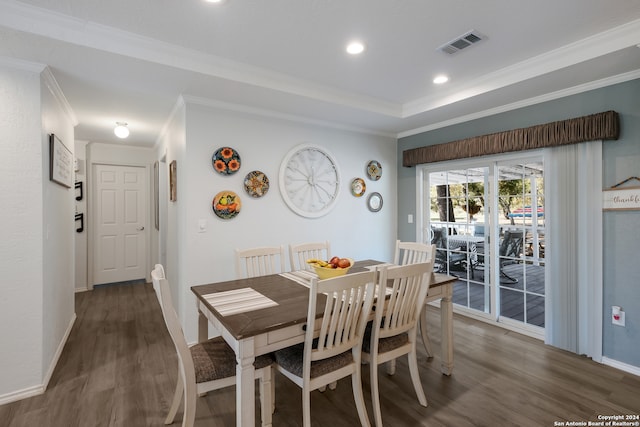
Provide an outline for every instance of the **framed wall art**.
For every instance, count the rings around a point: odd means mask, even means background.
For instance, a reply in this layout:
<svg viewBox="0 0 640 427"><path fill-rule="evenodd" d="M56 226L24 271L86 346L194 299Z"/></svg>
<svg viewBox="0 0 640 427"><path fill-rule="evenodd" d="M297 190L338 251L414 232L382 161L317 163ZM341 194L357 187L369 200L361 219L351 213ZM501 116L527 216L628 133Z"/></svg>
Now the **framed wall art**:
<svg viewBox="0 0 640 427"><path fill-rule="evenodd" d="M55 134L50 134L50 180L55 182L65 187L70 188L74 185L73 156L72 153Z"/></svg>
<svg viewBox="0 0 640 427"><path fill-rule="evenodd" d="M170 201L174 202L177 201L177 163L175 159L170 163L169 172Z"/></svg>
<svg viewBox="0 0 640 427"><path fill-rule="evenodd" d="M153 183L154 181L153 190L153 199L154 197L153 203L154 209L155 229L159 231L159 162L155 161L154 165L153 174Z"/></svg>

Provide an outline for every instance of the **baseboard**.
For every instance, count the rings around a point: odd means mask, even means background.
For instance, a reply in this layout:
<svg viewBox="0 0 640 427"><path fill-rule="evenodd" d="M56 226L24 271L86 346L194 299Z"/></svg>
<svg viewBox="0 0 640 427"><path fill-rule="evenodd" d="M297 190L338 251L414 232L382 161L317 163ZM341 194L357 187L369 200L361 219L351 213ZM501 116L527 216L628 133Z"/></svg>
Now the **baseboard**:
<svg viewBox="0 0 640 427"><path fill-rule="evenodd" d="M46 374L43 380L43 385L44 391L47 387L53 373L68 339L74 324L77 317L75 311L72 317L67 328L63 337L57 349L52 361Z"/></svg>
<svg viewBox="0 0 640 427"><path fill-rule="evenodd" d="M612 359L602 356L602 363L608 366L610 366L632 374L640 377L640 367L635 366L628 364Z"/></svg>
<svg viewBox="0 0 640 427"><path fill-rule="evenodd" d="M8 393L0 396L0 405L2 405L24 399L43 394L46 390L49 382L61 355L76 319L76 314L74 313L49 367L42 384L30 387L20 390Z"/></svg>
<svg viewBox="0 0 640 427"><path fill-rule="evenodd" d="M3 405L31 397L33 397L44 393L45 389L44 385L39 385L20 390L5 394L0 396L0 405Z"/></svg>

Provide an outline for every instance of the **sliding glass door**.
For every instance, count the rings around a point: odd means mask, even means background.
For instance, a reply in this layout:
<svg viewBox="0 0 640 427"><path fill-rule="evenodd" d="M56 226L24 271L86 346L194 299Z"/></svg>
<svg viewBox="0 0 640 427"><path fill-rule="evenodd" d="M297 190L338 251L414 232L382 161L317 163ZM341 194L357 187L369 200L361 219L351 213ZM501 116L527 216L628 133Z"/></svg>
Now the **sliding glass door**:
<svg viewBox="0 0 640 427"><path fill-rule="evenodd" d="M425 211L424 220L425 239L436 244L436 271L457 276L453 299L457 311L507 324L519 329L525 329L533 335L542 337L544 330L545 277L544 270L545 238L544 193L544 165L541 157L530 158L503 157L495 160L471 163L462 161L427 167L423 170Z"/></svg>

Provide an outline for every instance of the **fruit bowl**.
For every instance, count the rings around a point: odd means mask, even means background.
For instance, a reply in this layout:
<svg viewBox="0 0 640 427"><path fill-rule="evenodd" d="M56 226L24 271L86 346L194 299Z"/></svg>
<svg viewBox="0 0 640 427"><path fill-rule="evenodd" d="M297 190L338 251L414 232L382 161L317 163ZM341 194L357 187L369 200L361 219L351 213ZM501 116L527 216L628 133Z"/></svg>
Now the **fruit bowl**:
<svg viewBox="0 0 640 427"><path fill-rule="evenodd" d="M341 267L333 268L329 263L323 262L326 266L313 262L307 261L314 269L319 279L322 280L336 277L341 276L346 274L353 265L354 263L353 259L347 258L350 263L350 267L340 268Z"/></svg>

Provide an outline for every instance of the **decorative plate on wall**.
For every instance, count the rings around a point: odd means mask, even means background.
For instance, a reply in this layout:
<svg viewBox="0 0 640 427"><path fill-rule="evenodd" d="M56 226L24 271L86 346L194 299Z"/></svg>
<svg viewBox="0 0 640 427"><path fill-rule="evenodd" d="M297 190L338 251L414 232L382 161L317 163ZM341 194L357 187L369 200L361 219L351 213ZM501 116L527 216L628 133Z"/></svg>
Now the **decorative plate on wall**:
<svg viewBox="0 0 640 427"><path fill-rule="evenodd" d="M376 181L380 179L382 172L382 168L381 164L377 161L376 160L372 160L368 163L367 168L367 174L370 179Z"/></svg>
<svg viewBox="0 0 640 427"><path fill-rule="evenodd" d="M363 179L359 178L356 178L352 181L351 186L351 190L352 194L356 197L360 197L365 194L366 190L366 185Z"/></svg>
<svg viewBox="0 0 640 427"><path fill-rule="evenodd" d="M381 194L377 192L372 192L369 196L367 200L367 204L370 211L375 212L377 212L381 210L383 204L383 200Z"/></svg>
<svg viewBox="0 0 640 427"><path fill-rule="evenodd" d="M257 170L248 173L244 179L244 185L245 189L250 196L256 198L262 197L268 192L269 188L269 180L266 175L262 172Z"/></svg>
<svg viewBox="0 0 640 427"><path fill-rule="evenodd" d="M212 163L215 170L219 173L223 175L230 175L236 173L240 168L241 162L240 157L237 151L232 148L228 147L221 147L216 151L212 157Z"/></svg>
<svg viewBox="0 0 640 427"><path fill-rule="evenodd" d="M238 195L232 191L226 191L226 190L218 193L213 199L212 206L214 213L219 217L223 219L231 219L238 215L241 209L241 201Z"/></svg>

